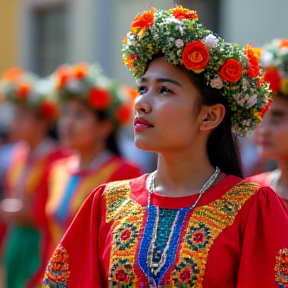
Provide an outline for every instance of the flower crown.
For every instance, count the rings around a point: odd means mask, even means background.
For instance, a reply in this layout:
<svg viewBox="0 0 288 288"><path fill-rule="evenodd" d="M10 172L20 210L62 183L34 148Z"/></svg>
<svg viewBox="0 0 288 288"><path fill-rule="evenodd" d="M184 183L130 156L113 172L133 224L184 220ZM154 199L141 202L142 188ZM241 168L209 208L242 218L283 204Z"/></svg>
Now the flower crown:
<svg viewBox="0 0 288 288"><path fill-rule="evenodd" d="M259 56L249 44L243 48L236 44L227 43L221 38L198 23L198 17L196 11L185 9L181 5L169 10L164 10L152 8L148 11L138 14L131 25L131 30L124 38L122 49L124 63L129 69L137 80L144 75L148 64L155 55L163 54L166 61L175 65L181 65L195 73L204 73L208 85L213 88L221 90L222 95L226 98L233 113L231 117L233 125L233 129L237 134L245 136L249 131L253 130L256 126L261 121L270 99L270 91L266 82L262 79L259 65Z"/></svg>
<svg viewBox="0 0 288 288"><path fill-rule="evenodd" d="M99 66L97 65L89 65L86 63L81 63L74 66L66 65L60 66L55 72L52 77L54 78L55 84L55 92L59 101L66 101L72 98L77 98L85 102L91 108L98 111L102 111L106 114L108 118L113 120L116 125L121 124L126 124L131 119L132 111L132 103L131 99L135 96L135 90L138 95L138 91L127 86L119 84L109 79L103 75Z"/></svg>
<svg viewBox="0 0 288 288"><path fill-rule="evenodd" d="M0 95L2 95L4 100L11 102L15 104L25 104L29 108L36 112L41 114L49 120L52 121L56 120L58 114L58 110L56 101L51 97L52 85L51 81L47 79L42 79L33 74L25 72L19 68L11 68L6 70L0 78Z"/></svg>
<svg viewBox="0 0 288 288"><path fill-rule="evenodd" d="M265 72L264 73L264 80L270 83L270 88L273 93L281 93L286 96L288 96L288 39L274 39L269 43L265 45L260 50L260 65L264 68Z"/></svg>

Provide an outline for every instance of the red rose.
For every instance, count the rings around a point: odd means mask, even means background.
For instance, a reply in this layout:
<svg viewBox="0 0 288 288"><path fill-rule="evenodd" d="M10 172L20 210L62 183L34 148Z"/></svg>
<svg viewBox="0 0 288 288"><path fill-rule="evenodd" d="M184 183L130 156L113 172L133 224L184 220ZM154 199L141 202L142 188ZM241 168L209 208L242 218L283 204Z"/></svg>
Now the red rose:
<svg viewBox="0 0 288 288"><path fill-rule="evenodd" d="M273 93L277 93L279 91L281 84L281 77L277 68L273 67L268 67L265 71L264 76L264 80L269 83L270 83L270 89L271 89Z"/></svg>
<svg viewBox="0 0 288 288"><path fill-rule="evenodd" d="M228 59L222 66L220 72L221 77L225 80L232 83L236 83L241 77L242 76L243 68L239 62L237 60L233 59Z"/></svg>
<svg viewBox="0 0 288 288"><path fill-rule="evenodd" d="M258 65L254 65L250 64L249 66L248 64L248 68L247 71L248 75L250 78L254 78L260 75L260 69Z"/></svg>
<svg viewBox="0 0 288 288"><path fill-rule="evenodd" d="M24 83L20 84L17 91L18 97L21 100L23 100L27 98L29 93L30 93L31 89L31 85L28 83Z"/></svg>
<svg viewBox="0 0 288 288"><path fill-rule="evenodd" d="M41 105L40 109L42 114L48 119L50 120L54 120L57 116L58 112L56 106L51 103L47 102L49 101L44 101Z"/></svg>
<svg viewBox="0 0 288 288"><path fill-rule="evenodd" d="M116 112L116 115L119 122L123 124L126 124L130 119L132 111L132 107L130 103L128 103L119 108L118 109Z"/></svg>
<svg viewBox="0 0 288 288"><path fill-rule="evenodd" d="M206 66L209 61L209 54L206 46L199 40L188 43L184 49L182 56L182 60L186 68L191 70L195 72L196 73L200 73L204 70Z"/></svg>
<svg viewBox="0 0 288 288"><path fill-rule="evenodd" d="M98 110L102 110L107 109L110 103L110 97L111 99L109 92L103 89L102 89L95 87L91 89L89 95L89 102L92 107L98 109Z"/></svg>

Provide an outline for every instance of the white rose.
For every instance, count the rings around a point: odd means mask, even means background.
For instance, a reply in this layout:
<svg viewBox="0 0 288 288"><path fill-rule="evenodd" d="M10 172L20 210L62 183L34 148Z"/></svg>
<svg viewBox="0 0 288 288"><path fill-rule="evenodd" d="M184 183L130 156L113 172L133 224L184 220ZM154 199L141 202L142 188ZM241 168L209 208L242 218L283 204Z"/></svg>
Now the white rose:
<svg viewBox="0 0 288 288"><path fill-rule="evenodd" d="M210 80L210 85L212 88L221 89L223 86L223 82L222 78L218 75L217 75L215 76L214 77L214 78Z"/></svg>
<svg viewBox="0 0 288 288"><path fill-rule="evenodd" d="M203 41L207 48L210 49L211 49L217 46L219 41L216 36L215 36L211 34L209 34L209 35L205 37Z"/></svg>

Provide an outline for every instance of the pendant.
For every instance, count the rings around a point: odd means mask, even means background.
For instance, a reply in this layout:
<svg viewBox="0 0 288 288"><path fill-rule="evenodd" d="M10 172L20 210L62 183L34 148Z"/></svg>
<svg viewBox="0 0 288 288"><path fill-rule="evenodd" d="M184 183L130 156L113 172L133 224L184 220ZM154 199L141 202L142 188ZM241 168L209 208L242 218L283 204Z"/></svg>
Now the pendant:
<svg viewBox="0 0 288 288"><path fill-rule="evenodd" d="M151 288L157 288L157 285L154 279L149 277L148 282L148 287Z"/></svg>

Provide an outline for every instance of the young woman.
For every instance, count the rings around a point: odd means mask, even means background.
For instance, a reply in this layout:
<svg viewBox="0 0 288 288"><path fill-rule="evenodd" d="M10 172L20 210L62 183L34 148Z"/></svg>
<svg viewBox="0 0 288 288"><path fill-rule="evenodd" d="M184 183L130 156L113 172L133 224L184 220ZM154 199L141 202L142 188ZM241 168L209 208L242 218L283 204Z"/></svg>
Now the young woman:
<svg viewBox="0 0 288 288"><path fill-rule="evenodd" d="M58 113L56 104L48 96L51 86L49 81L39 79L35 76L24 72L16 68L7 70L1 79L1 93L5 96L6 100L14 104L14 114L11 128L19 141L13 146L11 160L5 178L5 199L1 201L0 208L0 214L1 220L6 222L8 226L8 231L5 239L4 254L4 261L6 273L6 288L23 287L25 282L30 288L34 286L30 281L41 263L41 259L43 235L37 225L37 221L45 206L42 200L45 199L45 195L39 189L40 185L44 180L44 176L52 163L57 160L65 156L64 152L58 148L56 142L48 136L51 125L56 119Z"/></svg>
<svg viewBox="0 0 288 288"><path fill-rule="evenodd" d="M59 137L63 145L76 153L55 163L51 169L47 179L45 190L48 189L49 195L46 207L46 216L48 220L49 233L50 237L43 268L42 279L48 262L59 242L84 201L94 188L103 183L119 180L135 178L141 175L139 168L121 157L116 140L118 130L131 119L133 109L130 94L131 89L111 81L102 75L96 66L83 63L73 66L61 66L54 74L55 85L54 93L63 108L59 120Z"/></svg>
<svg viewBox="0 0 288 288"><path fill-rule="evenodd" d="M266 84L259 79L258 59L249 45L242 49L237 45L231 45L199 24L196 12L179 6L167 11L153 8L137 15L123 44L124 63L128 66L139 83L140 94L135 103L135 143L139 148L160 153L157 170L149 175L144 175L136 179L110 183L98 187L88 198L57 248L47 268L44 282L52 287L84 288L101 287L205 287L245 288L258 287L284 287L286 275L288 237L286 216L276 195L272 190L241 180L242 173L233 131L244 135L261 120L261 114L268 102L269 91Z"/></svg>
<svg viewBox="0 0 288 288"><path fill-rule="evenodd" d="M278 169L253 176L249 178L252 182L260 183L260 185L271 186L277 193L288 210L288 148L288 65L288 39L275 39L263 47L260 59L265 70L264 77L270 84L271 89L274 94L273 101L256 133L256 141L260 154L263 158L276 160L278 165Z"/></svg>

